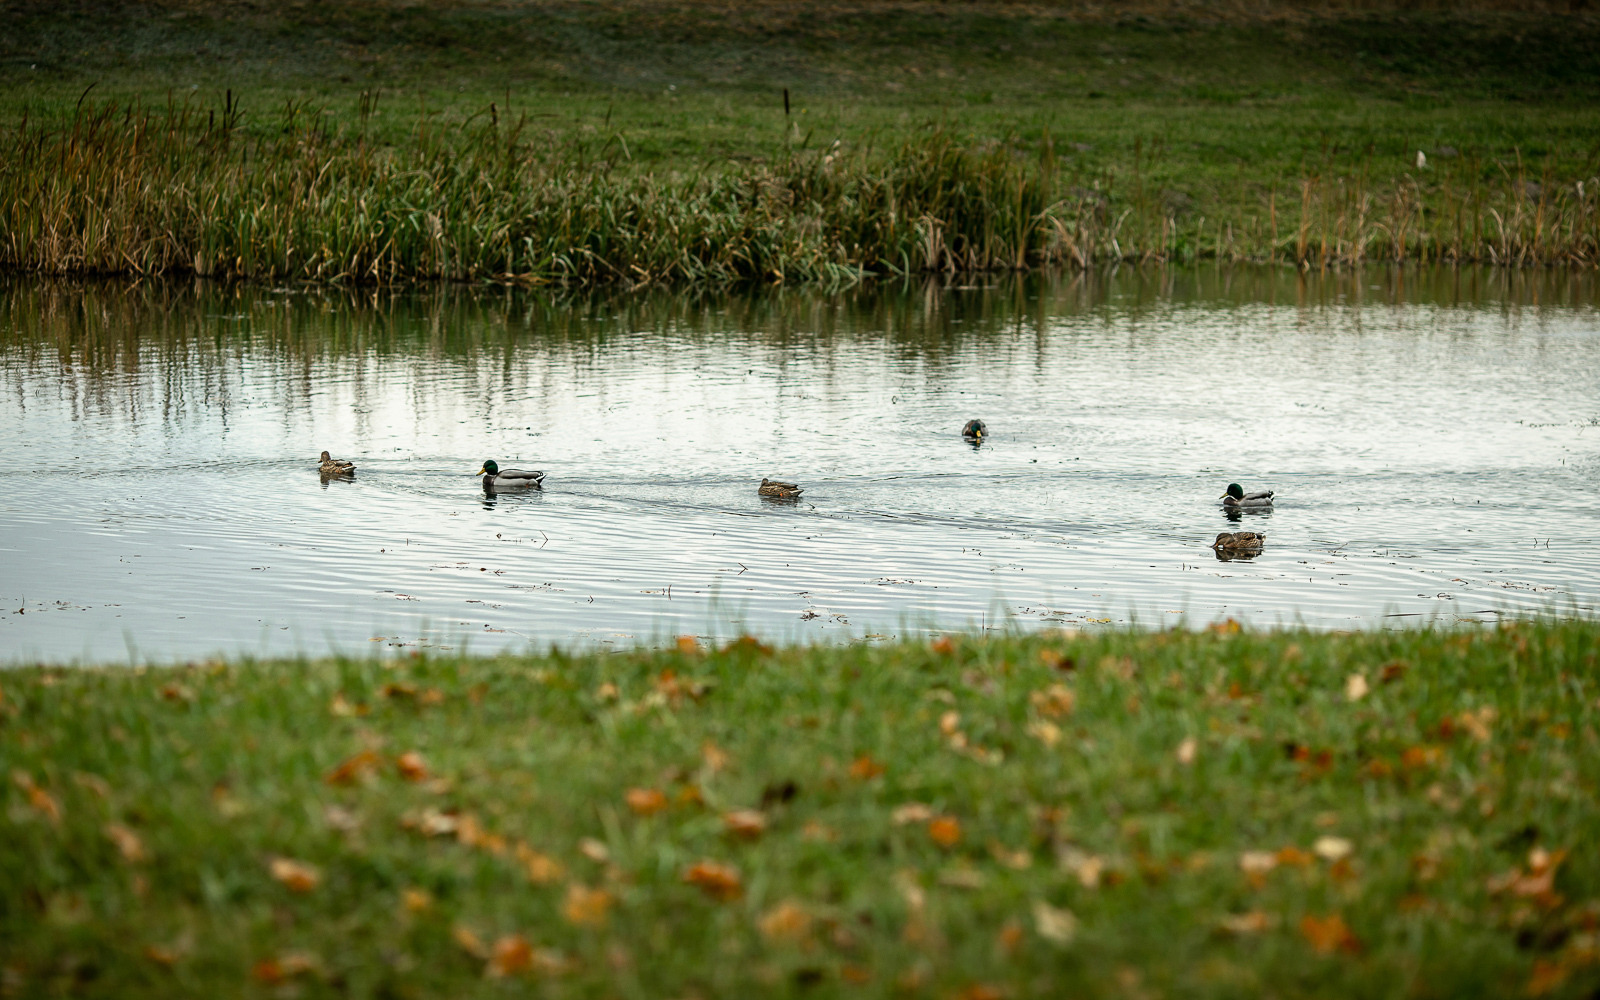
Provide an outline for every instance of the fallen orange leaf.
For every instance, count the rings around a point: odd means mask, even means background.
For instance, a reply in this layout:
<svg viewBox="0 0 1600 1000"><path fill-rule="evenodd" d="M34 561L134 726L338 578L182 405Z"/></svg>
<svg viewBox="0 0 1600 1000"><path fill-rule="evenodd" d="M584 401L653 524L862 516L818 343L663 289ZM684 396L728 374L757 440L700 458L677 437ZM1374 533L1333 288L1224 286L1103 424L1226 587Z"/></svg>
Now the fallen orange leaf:
<svg viewBox="0 0 1600 1000"><path fill-rule="evenodd" d="M702 754L705 765L712 773L723 771L730 763L730 759L727 753L710 741L705 741L702 746Z"/></svg>
<svg viewBox="0 0 1600 1000"><path fill-rule="evenodd" d="M679 652L685 655L697 655L702 651L698 640L695 636L687 635L679 635L676 640L676 644Z"/></svg>
<svg viewBox="0 0 1600 1000"><path fill-rule="evenodd" d="M1223 917L1220 922L1222 929L1234 934L1241 935L1259 933L1269 930L1275 922L1275 918L1262 911L1252 911L1240 914L1231 914Z"/></svg>
<svg viewBox="0 0 1600 1000"><path fill-rule="evenodd" d="M1024 939L1024 932L1020 922L1013 918L1003 925L997 936L996 944L999 950L1008 956L1015 956L1019 951Z"/></svg>
<svg viewBox="0 0 1600 1000"><path fill-rule="evenodd" d="M767 820L759 810L731 810L723 816L724 829L729 834L740 838L753 840L759 838L765 832Z"/></svg>
<svg viewBox="0 0 1600 1000"><path fill-rule="evenodd" d="M1545 960L1536 960L1525 991L1529 997L1543 996L1552 992L1564 983L1571 971L1561 963Z"/></svg>
<svg viewBox="0 0 1600 1000"><path fill-rule="evenodd" d="M926 822L934 818L933 808L923 803L915 802L909 802L896 807L891 813L892 822L898 825Z"/></svg>
<svg viewBox="0 0 1600 1000"><path fill-rule="evenodd" d="M1054 684L1044 690L1031 692L1029 701L1039 713L1048 717L1057 718L1071 713L1075 706L1075 693L1069 688L1060 684Z"/></svg>
<svg viewBox="0 0 1600 1000"><path fill-rule="evenodd" d="M768 911L760 918L759 928L764 937L770 940L791 943L802 943L809 935L811 924L811 917L803 908L793 902L786 901Z"/></svg>
<svg viewBox="0 0 1600 1000"><path fill-rule="evenodd" d="M940 817L928 822L928 833L931 839L942 848L950 849L960 841L962 833L959 821L951 817Z"/></svg>
<svg viewBox="0 0 1600 1000"><path fill-rule="evenodd" d="M1308 914L1300 921L1300 933L1319 954L1330 954L1340 951L1351 954L1359 953L1362 947L1339 914L1333 914L1323 917Z"/></svg>
<svg viewBox="0 0 1600 1000"><path fill-rule="evenodd" d="M869 780L885 773L885 767L867 755L862 755L852 762L849 769L849 773L852 778L859 780Z"/></svg>
<svg viewBox="0 0 1600 1000"><path fill-rule="evenodd" d="M317 869L309 864L286 858L274 858L269 865L272 877L294 892L299 893L309 892L319 884L321 877Z"/></svg>
<svg viewBox="0 0 1600 1000"><path fill-rule="evenodd" d="M625 800L629 808L636 814L642 816L650 816L664 810L668 807L668 800L664 793L656 789L632 788L625 793Z"/></svg>
<svg viewBox="0 0 1600 1000"><path fill-rule="evenodd" d="M930 650L937 654L947 656L955 652L955 645L949 637L940 637L930 643Z"/></svg>
<svg viewBox="0 0 1600 1000"><path fill-rule="evenodd" d="M349 785L369 775L376 773L381 766L382 762L378 754L370 749L361 751L339 764L325 778L326 783L334 785Z"/></svg>
<svg viewBox="0 0 1600 1000"><path fill-rule="evenodd" d="M423 780L428 777L428 770L424 759L417 751L411 751L400 755L396 761L396 765L401 775L405 780L414 782Z"/></svg>
<svg viewBox="0 0 1600 1000"><path fill-rule="evenodd" d="M515 849L516 858L523 864L530 880L536 884L547 884L558 880L564 875L564 868L558 861L520 842Z"/></svg>
<svg viewBox="0 0 1600 1000"><path fill-rule="evenodd" d="M1290 845L1279 850L1274 857L1279 865L1307 868L1315 862L1311 854L1294 846Z"/></svg>
<svg viewBox="0 0 1600 1000"><path fill-rule="evenodd" d="M843 980L853 985L863 985L871 981L872 977L871 971L865 967L849 964L845 964L840 971L840 975Z"/></svg>
<svg viewBox="0 0 1600 1000"><path fill-rule="evenodd" d="M146 860L147 855L141 839L136 832L120 824L109 824L104 829L105 835L112 840L125 860L131 863L138 863Z"/></svg>
<svg viewBox="0 0 1600 1000"><path fill-rule="evenodd" d="M738 898L742 893L742 882L738 871L732 867L712 860L702 860L688 869L684 877L685 881L699 887L709 896L719 901L729 901Z"/></svg>
<svg viewBox="0 0 1600 1000"><path fill-rule="evenodd" d="M252 970L252 976L258 981L270 985L278 984L286 978L283 970L277 959L266 959L256 963Z"/></svg>
<svg viewBox="0 0 1600 1000"><path fill-rule="evenodd" d="M486 974L492 978L501 978L530 969L533 964L534 955L532 945L521 935L504 935L495 942L486 966Z"/></svg>
<svg viewBox="0 0 1600 1000"><path fill-rule="evenodd" d="M578 926L599 926L605 924L613 899L612 894L602 889L592 889L573 882L568 887L562 910L563 914L568 921Z"/></svg>
<svg viewBox="0 0 1600 1000"><path fill-rule="evenodd" d="M986 984L973 984L968 986L958 994L959 1000L1003 1000L1004 993L997 987Z"/></svg>
<svg viewBox="0 0 1600 1000"><path fill-rule="evenodd" d="M474 957L482 959L487 957L489 952L476 932L464 924L456 924L452 929L452 937L456 944L466 952Z"/></svg>
<svg viewBox="0 0 1600 1000"><path fill-rule="evenodd" d="M19 769L12 771L13 782L27 795L31 807L54 824L59 824L61 817L61 810L54 797L34 783L30 775Z"/></svg>
<svg viewBox="0 0 1600 1000"><path fill-rule="evenodd" d="M406 910L412 913L419 913L424 912L432 906L433 900L432 896L424 890L415 888L409 888L403 891L402 898Z"/></svg>
<svg viewBox="0 0 1600 1000"><path fill-rule="evenodd" d="M144 950L145 957L159 964L170 967L176 963L180 957L177 952L167 947L159 945L148 945Z"/></svg>

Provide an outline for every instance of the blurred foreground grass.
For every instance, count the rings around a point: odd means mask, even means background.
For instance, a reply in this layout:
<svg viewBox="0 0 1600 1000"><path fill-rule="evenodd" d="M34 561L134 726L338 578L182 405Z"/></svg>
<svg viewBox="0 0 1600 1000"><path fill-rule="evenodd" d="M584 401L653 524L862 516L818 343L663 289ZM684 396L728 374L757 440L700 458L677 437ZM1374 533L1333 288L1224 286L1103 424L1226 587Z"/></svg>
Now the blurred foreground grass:
<svg viewBox="0 0 1600 1000"><path fill-rule="evenodd" d="M687 638L668 650L487 659L217 663L174 669L18 669L1 675L0 991L9 996L891 996L1583 996L1600 984L1596 698L1600 625L1551 621L1475 631L1052 634L854 647L768 648L748 639L710 650Z"/></svg>

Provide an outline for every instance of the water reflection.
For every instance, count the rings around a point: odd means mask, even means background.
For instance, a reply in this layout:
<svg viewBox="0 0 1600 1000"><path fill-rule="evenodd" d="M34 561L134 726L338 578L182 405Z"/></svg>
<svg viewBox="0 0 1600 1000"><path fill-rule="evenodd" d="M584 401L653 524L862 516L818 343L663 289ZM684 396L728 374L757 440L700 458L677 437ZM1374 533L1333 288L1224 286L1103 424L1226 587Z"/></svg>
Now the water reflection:
<svg viewBox="0 0 1600 1000"><path fill-rule="evenodd" d="M0 648L55 658L376 649L641 641L684 631L835 641L966 624L1077 625L1231 617L1343 627L1381 623L1385 614L1473 617L1488 611L1595 605L1600 351L1589 273L1385 269L1327 274L1202 268L1054 276L972 289L879 285L833 296L789 289L729 296L463 288L416 291L16 282L0 285L0 597L37 615L0 614ZM1223 510L1227 526L1273 525L1273 542L1250 556L1197 560L1215 531L1218 485L1237 478L1278 489L1274 510ZM468 473L481 455L551 472L543 492L482 488ZM309 480L307 457L324 447L361 467L358 476ZM755 485L775 472L806 490L797 503L760 496ZM963 448L960 428L978 412L988 429ZM84 470L62 490L60 467Z"/></svg>

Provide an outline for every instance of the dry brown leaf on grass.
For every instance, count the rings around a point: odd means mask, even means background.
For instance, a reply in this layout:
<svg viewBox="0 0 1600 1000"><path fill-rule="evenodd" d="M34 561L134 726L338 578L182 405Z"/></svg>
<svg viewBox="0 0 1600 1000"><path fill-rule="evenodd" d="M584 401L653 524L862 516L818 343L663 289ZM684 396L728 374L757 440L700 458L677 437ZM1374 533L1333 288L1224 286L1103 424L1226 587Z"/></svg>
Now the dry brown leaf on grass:
<svg viewBox="0 0 1600 1000"><path fill-rule="evenodd" d="M952 817L939 817L930 821L927 828L929 837L939 846L946 849L952 848L960 841L962 834L961 826L958 820Z"/></svg>
<svg viewBox="0 0 1600 1000"><path fill-rule="evenodd" d="M1313 845L1313 852L1320 857L1331 862L1337 862L1345 858L1353 852L1353 844L1345 838L1333 836L1324 836L1317 839Z"/></svg>
<svg viewBox="0 0 1600 1000"><path fill-rule="evenodd" d="M1032 914L1036 933L1043 939L1059 945L1069 945L1076 936L1078 924L1077 919L1068 909L1055 907L1043 900L1035 900L1032 905Z"/></svg>
<svg viewBox="0 0 1600 1000"><path fill-rule="evenodd" d="M765 816L757 810L744 809L731 811L722 816L725 832L733 836L748 840L758 839L766 830L767 822Z"/></svg>
<svg viewBox="0 0 1600 1000"><path fill-rule="evenodd" d="M526 971L532 968L534 960L534 953L531 943L521 935L512 934L501 937L495 941L485 967L485 973L491 978L501 978Z"/></svg>
<svg viewBox="0 0 1600 1000"><path fill-rule="evenodd" d="M731 762L730 756L713 742L707 741L702 744L702 757L706 768L713 773L717 773L727 768Z"/></svg>
<svg viewBox="0 0 1600 1000"><path fill-rule="evenodd" d="M1175 755L1179 763L1186 766L1192 765L1196 759L1198 748L1198 741L1191 736L1182 740L1178 745Z"/></svg>
<svg viewBox="0 0 1600 1000"><path fill-rule="evenodd" d="M1047 748L1055 748L1061 737L1061 729L1053 723L1042 720L1029 723L1026 727L1026 733L1036 739Z"/></svg>
<svg viewBox="0 0 1600 1000"><path fill-rule="evenodd" d="M403 779L413 782L418 782L427 778L429 773L425 760L419 752L409 751L396 758L396 768Z"/></svg>
<svg viewBox="0 0 1600 1000"><path fill-rule="evenodd" d="M996 937L996 948L999 952L1008 957L1014 957L1020 952L1025 936L1022 924L1016 918L1011 918L1004 923Z"/></svg>
<svg viewBox="0 0 1600 1000"><path fill-rule="evenodd" d="M1061 684L1054 684L1043 690L1030 693L1030 702L1039 714L1051 718L1057 718L1070 714L1075 708L1075 695L1071 689Z"/></svg>
<svg viewBox="0 0 1600 1000"><path fill-rule="evenodd" d="M321 875L317 868L309 864L291 859L281 857L272 859L269 866L271 876L292 891L298 893L306 893L316 888L321 880Z"/></svg>
<svg viewBox="0 0 1600 1000"><path fill-rule="evenodd" d="M1304 868L1309 867L1315 862L1311 854L1293 845L1282 847L1275 855L1278 865Z"/></svg>
<svg viewBox="0 0 1600 1000"><path fill-rule="evenodd" d="M729 901L739 898L743 890L741 877L736 868L708 859L699 862L689 868L684 875L684 881L698 887L710 897L719 901Z"/></svg>
<svg viewBox="0 0 1600 1000"><path fill-rule="evenodd" d="M577 883L572 883L568 887L562 906L562 914L569 922L579 926L600 926L605 924L614 899L610 893L602 889L592 889Z"/></svg>
<svg viewBox="0 0 1600 1000"><path fill-rule="evenodd" d="M660 790L651 788L629 788L625 794L625 801L631 811L640 816L651 816L666 809L669 803L667 797Z"/></svg>
<svg viewBox="0 0 1600 1000"><path fill-rule="evenodd" d="M948 637L941 637L932 641L929 646L931 652L939 655L946 656L952 655L956 649L955 643Z"/></svg>
<svg viewBox="0 0 1600 1000"><path fill-rule="evenodd" d="M785 901L767 911L760 919L758 925L763 936L770 941L792 944L802 943L809 938L812 921L810 914L798 904L792 901Z"/></svg>
<svg viewBox="0 0 1600 1000"><path fill-rule="evenodd" d="M967 986L956 995L959 1000L1004 1000L1005 994L1000 988L989 984L975 983Z"/></svg>
<svg viewBox="0 0 1600 1000"><path fill-rule="evenodd" d="M376 774L382 765L381 757L372 749L361 751L342 762L326 775L324 780L330 785L350 785L368 776Z"/></svg>
<svg viewBox="0 0 1600 1000"><path fill-rule="evenodd" d="M1363 947L1339 914L1331 914L1325 917L1308 914L1300 922L1300 933L1311 945L1314 950L1321 954L1331 954L1338 952L1357 955Z"/></svg>
<svg viewBox="0 0 1600 1000"><path fill-rule="evenodd" d="M932 808L924 803L914 802L908 802L896 807L891 813L891 821L897 825L925 822L932 819L934 815Z"/></svg>
<svg viewBox="0 0 1600 1000"><path fill-rule="evenodd" d="M125 861L132 863L144 862L148 856L141 838L135 831L123 825L112 823L104 827L104 833L115 845Z"/></svg>
<svg viewBox="0 0 1600 1000"><path fill-rule="evenodd" d="M524 843L517 843L515 850L515 857L524 867L530 881L536 884L547 884L560 880L564 874L564 867L556 860Z"/></svg>
<svg viewBox="0 0 1600 1000"><path fill-rule="evenodd" d="M61 811L58 803L51 794L36 784L28 773L20 769L13 769L12 780L27 797L31 808L54 824L59 825L61 818Z"/></svg>
<svg viewBox="0 0 1600 1000"><path fill-rule="evenodd" d="M1262 933L1271 929L1277 923L1277 918L1260 910L1237 914L1228 914L1220 919L1219 924L1222 930L1235 935L1244 935Z"/></svg>
<svg viewBox="0 0 1600 1000"><path fill-rule="evenodd" d="M425 912L433 906L433 897L427 891L417 888L408 888L402 892L402 902L406 911L412 913L420 913Z"/></svg>
<svg viewBox="0 0 1600 1000"><path fill-rule="evenodd" d="M850 776L857 780L869 780L885 773L885 766L878 762L868 755L862 755L854 760L850 766L849 771Z"/></svg>
<svg viewBox="0 0 1600 1000"><path fill-rule="evenodd" d="M488 957L489 951L478 934L467 925L458 923L452 927L452 938L459 947L468 954L476 958L483 959Z"/></svg>
<svg viewBox="0 0 1600 1000"><path fill-rule="evenodd" d="M942 713L939 722L939 728L942 734L948 737L954 735L959 731L960 723L960 713L952 710Z"/></svg>
<svg viewBox="0 0 1600 1000"><path fill-rule="evenodd" d="M1012 850L997 841L991 841L988 846L992 857L999 863L1006 867L1016 870L1025 870L1031 867L1033 862L1033 855L1027 849L1023 848Z"/></svg>
<svg viewBox="0 0 1600 1000"><path fill-rule="evenodd" d="M309 952L288 952L276 957L259 961L252 969L252 977L266 985L275 985L297 977L319 972L321 968L321 961L319 957Z"/></svg>

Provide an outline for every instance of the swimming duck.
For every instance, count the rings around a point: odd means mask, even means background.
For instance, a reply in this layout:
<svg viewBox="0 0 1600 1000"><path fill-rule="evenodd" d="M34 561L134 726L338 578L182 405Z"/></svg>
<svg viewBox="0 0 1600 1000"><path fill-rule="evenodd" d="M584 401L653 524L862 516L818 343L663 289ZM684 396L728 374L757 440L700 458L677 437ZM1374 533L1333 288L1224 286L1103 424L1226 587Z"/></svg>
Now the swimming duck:
<svg viewBox="0 0 1600 1000"><path fill-rule="evenodd" d="M1274 492L1270 490L1253 492L1248 494L1244 493L1241 486L1236 483L1232 483L1227 486L1227 491L1219 498L1225 508L1236 508L1249 509L1270 508L1273 504Z"/></svg>
<svg viewBox="0 0 1600 1000"><path fill-rule="evenodd" d="M1246 531L1232 533L1220 532L1211 546L1218 560L1226 562L1235 560L1248 561L1261 554L1264 547L1264 534Z"/></svg>
<svg viewBox="0 0 1600 1000"><path fill-rule="evenodd" d="M1241 531L1239 532L1222 532L1218 533L1211 547L1216 550L1239 551L1251 549L1259 549L1264 546L1265 534L1251 531Z"/></svg>
<svg viewBox="0 0 1600 1000"><path fill-rule="evenodd" d="M961 432L964 437L980 441L987 432L986 426L982 420L976 419L971 419L963 427Z"/></svg>
<svg viewBox="0 0 1600 1000"><path fill-rule="evenodd" d="M354 462L333 459L328 451L321 451L319 471L324 476L337 476L352 475L355 470Z"/></svg>
<svg viewBox="0 0 1600 1000"><path fill-rule="evenodd" d="M758 488L758 495L783 499L793 499L798 498L804 490L795 484L772 480L764 478Z"/></svg>
<svg viewBox="0 0 1600 1000"><path fill-rule="evenodd" d="M542 488L542 482L545 477L545 472L508 469L501 471L495 460L485 460L479 472L474 474L484 476L483 484L486 489L522 487Z"/></svg>

